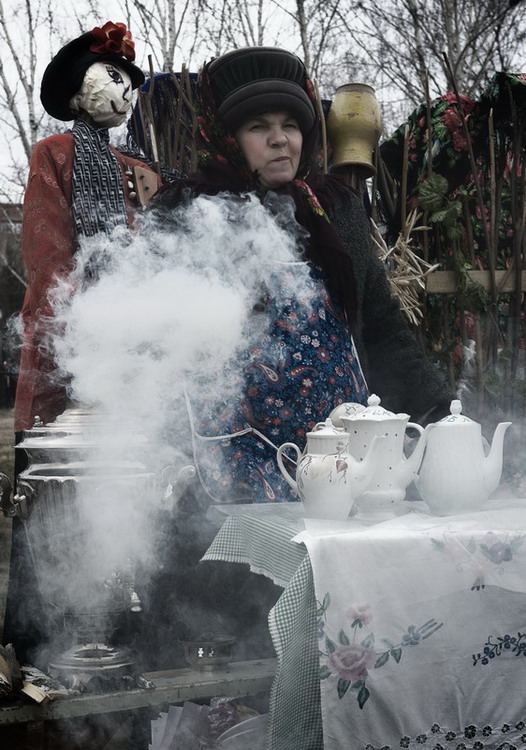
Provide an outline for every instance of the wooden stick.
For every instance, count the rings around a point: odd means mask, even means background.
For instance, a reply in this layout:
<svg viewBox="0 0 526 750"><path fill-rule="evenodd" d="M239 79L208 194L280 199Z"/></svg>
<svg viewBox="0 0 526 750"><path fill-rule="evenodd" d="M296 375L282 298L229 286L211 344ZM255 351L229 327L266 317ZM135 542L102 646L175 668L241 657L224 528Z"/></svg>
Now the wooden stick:
<svg viewBox="0 0 526 750"><path fill-rule="evenodd" d="M327 133L325 116L319 90L318 81L313 80L314 89L316 94L316 105L320 120L320 124L322 144L323 170L324 174L328 174L328 164L327 141Z"/></svg>
<svg viewBox="0 0 526 750"><path fill-rule="evenodd" d="M409 136L409 127L407 123L405 126L404 133L403 161L402 166L401 194L400 201L400 210L401 232L405 231L407 215L407 207L406 203L407 199L407 188L408 166Z"/></svg>
<svg viewBox="0 0 526 750"><path fill-rule="evenodd" d="M489 235L486 218L487 214L483 198L482 190L478 174L476 162L474 155L472 142L465 115L461 102L456 82L456 78L453 71L447 54L443 51L443 56L450 75L456 99L456 108L460 116L467 145L469 160L476 191L477 199L482 219L482 224L486 246L489 255L491 241ZM492 304L496 305L496 301L497 291L495 287L491 289Z"/></svg>

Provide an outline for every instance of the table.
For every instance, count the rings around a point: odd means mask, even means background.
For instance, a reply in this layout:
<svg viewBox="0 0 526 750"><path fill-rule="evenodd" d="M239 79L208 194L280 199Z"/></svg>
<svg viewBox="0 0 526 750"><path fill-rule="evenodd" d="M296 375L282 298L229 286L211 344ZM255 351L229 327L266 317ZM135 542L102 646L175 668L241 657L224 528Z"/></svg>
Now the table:
<svg viewBox="0 0 526 750"><path fill-rule="evenodd" d="M277 666L273 658L239 662L233 662L210 671L183 668L143 674L147 678L153 680L156 688L149 690L135 688L96 693L86 693L41 704L19 702L0 706L0 749L5 750L37 750L47 750L51 747L55 750L77 748L77 739L83 750L102 750L105 746L95 737L90 743L88 731L82 737L80 720L87 718L94 723L100 722L107 731L116 733L135 715L141 717L145 736L149 738L150 722L166 706L187 701L205 701L217 696L245 696L269 692ZM115 747L146 747L149 741L139 738L137 744L115 744Z"/></svg>
<svg viewBox="0 0 526 750"><path fill-rule="evenodd" d="M398 747L414 750L509 750L526 747L526 573L526 499L496 500L477 513L439 518L426 513L418 501L405 505L411 511L393 518L372 517L335 522L303 518L300 503L226 508L227 518L204 558L244 563L285 588L268 619L278 661L272 692L268 750L393 750Z"/></svg>

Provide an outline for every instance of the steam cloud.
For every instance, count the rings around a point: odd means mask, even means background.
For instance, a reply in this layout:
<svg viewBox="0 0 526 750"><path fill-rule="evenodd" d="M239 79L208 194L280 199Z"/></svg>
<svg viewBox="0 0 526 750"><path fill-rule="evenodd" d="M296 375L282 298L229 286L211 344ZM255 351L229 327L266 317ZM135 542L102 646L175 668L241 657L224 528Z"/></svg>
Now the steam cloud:
<svg viewBox="0 0 526 750"><path fill-rule="evenodd" d="M253 195L239 200L220 195L216 198L202 197L166 216L147 215L141 219L140 231L131 237L125 230L116 230L109 241L105 237L86 239L78 252L74 272L54 290L55 330L61 331L54 341L55 358L61 370L69 374L71 399L95 410L89 454L85 459L108 480L85 481L83 526L87 534L91 560L83 562L83 575L91 566L96 577L135 558L152 559L155 509L162 501L162 488L152 488L147 472L161 476L164 466L180 467L193 461L184 392L209 408L236 398L242 384L241 376L251 348L260 340L268 323L264 314L253 315L254 306L269 290L308 309L311 296L311 283L307 264L301 261L300 248L303 230L294 222L292 205L284 198L278 206L263 205ZM130 491L130 481L115 481L115 476L137 471L136 490ZM287 284L279 284L285 272Z"/></svg>

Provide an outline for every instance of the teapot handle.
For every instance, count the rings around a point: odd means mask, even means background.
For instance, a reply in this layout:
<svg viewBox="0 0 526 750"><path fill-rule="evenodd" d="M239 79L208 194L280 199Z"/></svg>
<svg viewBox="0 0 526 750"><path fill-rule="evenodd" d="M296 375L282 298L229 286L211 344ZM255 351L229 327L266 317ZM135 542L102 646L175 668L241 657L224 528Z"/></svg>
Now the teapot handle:
<svg viewBox="0 0 526 750"><path fill-rule="evenodd" d="M408 422L406 426L406 431L407 429L408 428L412 428L416 430L421 434L419 435L423 435L425 431L423 427L420 424L416 423Z"/></svg>
<svg viewBox="0 0 526 750"><path fill-rule="evenodd" d="M298 464L302 456L302 453L298 446L288 441L280 446L277 451L277 463L284 478L293 490L297 491L297 483L286 468L285 468L282 455L286 449L292 449L297 453Z"/></svg>

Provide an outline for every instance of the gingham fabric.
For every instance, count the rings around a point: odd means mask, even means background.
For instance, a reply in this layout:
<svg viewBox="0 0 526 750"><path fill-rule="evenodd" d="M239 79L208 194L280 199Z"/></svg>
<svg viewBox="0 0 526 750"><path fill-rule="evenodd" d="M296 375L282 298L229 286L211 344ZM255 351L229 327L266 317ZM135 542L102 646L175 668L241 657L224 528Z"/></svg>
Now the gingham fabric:
<svg viewBox="0 0 526 750"><path fill-rule="evenodd" d="M207 560L220 560L248 564L251 571L269 577L276 585L286 588L306 554L306 548L291 541L294 536L305 528L302 516L303 512L302 504L298 502L291 503L232 505L216 506L219 510L214 513L215 520L220 512L228 515L222 527L202 559Z"/></svg>
<svg viewBox="0 0 526 750"><path fill-rule="evenodd" d="M252 571L266 576L285 589L282 595L269 614L269 627L276 653L278 666L271 693L269 731L267 750L320 750L323 746L320 701L319 665L318 660L316 606L311 566L304 546L291 541L294 536L305 528L302 505L298 502L267 505L221 506L221 512L231 513L202 559L246 563Z"/></svg>

